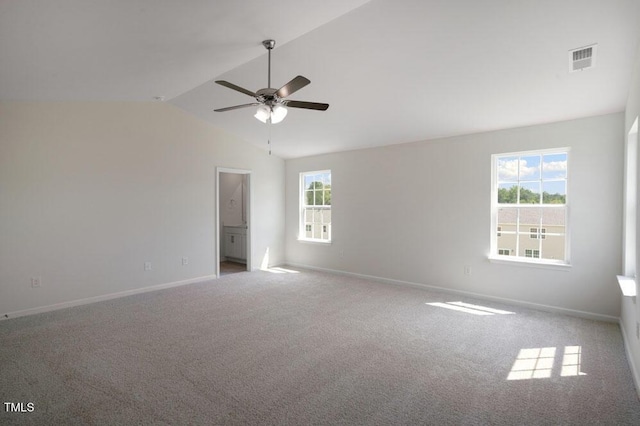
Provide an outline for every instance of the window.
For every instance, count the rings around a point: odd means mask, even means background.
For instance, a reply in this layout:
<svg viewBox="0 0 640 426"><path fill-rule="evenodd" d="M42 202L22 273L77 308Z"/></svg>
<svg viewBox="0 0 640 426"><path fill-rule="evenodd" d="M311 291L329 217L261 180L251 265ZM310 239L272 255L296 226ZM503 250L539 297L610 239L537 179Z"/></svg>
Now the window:
<svg viewBox="0 0 640 426"><path fill-rule="evenodd" d="M492 160L492 232L491 249L492 257L508 256L528 262L545 263L568 264L567 211L568 207L567 182L568 149L560 149L493 155ZM498 237L500 237L500 246L498 249Z"/></svg>
<svg viewBox="0 0 640 426"><path fill-rule="evenodd" d="M299 239L307 241L326 242L331 242L331 171L316 171L314 172L305 172L300 174L300 224Z"/></svg>
<svg viewBox="0 0 640 426"><path fill-rule="evenodd" d="M539 258L540 256L540 251L535 249L525 249L525 257L530 258Z"/></svg>
<svg viewBox="0 0 640 426"><path fill-rule="evenodd" d="M546 229L544 228L530 228L530 238L535 239L545 239ZM500 233L500 228L499 226L498 232Z"/></svg>

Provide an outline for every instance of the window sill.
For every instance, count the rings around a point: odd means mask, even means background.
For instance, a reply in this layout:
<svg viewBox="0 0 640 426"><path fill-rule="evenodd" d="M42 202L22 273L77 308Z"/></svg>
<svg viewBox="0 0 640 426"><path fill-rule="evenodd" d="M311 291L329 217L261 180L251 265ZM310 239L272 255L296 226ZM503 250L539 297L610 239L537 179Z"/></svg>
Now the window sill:
<svg viewBox="0 0 640 426"><path fill-rule="evenodd" d="M489 256L488 260L492 263L512 265L516 265L520 266L544 269L568 271L572 268L571 264L565 263L550 262L540 261L531 261L525 260L520 257L515 257L509 258L505 256Z"/></svg>
<svg viewBox="0 0 640 426"><path fill-rule="evenodd" d="M307 244L318 245L331 245L333 241L329 240L318 240L306 239L302 239L298 238L297 241L301 243Z"/></svg>
<svg viewBox="0 0 640 426"><path fill-rule="evenodd" d="M636 279L633 277L622 276L618 275L617 278L620 288L624 297L631 297L635 304L636 298Z"/></svg>

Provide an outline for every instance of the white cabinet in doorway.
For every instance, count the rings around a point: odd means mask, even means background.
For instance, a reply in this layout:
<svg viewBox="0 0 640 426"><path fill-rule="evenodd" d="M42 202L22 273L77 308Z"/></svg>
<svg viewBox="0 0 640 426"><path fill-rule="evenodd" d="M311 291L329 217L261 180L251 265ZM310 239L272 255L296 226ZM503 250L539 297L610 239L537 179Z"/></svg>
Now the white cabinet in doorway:
<svg viewBox="0 0 640 426"><path fill-rule="evenodd" d="M224 249L225 257L231 260L246 262L247 255L246 252L246 236L247 226L224 226L224 239L225 245Z"/></svg>

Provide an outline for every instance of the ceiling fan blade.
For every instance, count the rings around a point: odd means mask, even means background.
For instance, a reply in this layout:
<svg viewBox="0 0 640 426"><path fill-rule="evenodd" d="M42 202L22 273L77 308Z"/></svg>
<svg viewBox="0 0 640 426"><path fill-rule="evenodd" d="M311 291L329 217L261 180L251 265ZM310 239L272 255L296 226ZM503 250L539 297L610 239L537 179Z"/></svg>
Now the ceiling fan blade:
<svg viewBox="0 0 640 426"><path fill-rule="evenodd" d="M229 82L223 80L219 80L214 82L216 83L231 89L248 95L253 97L257 97L256 93L252 92L249 90L241 87Z"/></svg>
<svg viewBox="0 0 640 426"><path fill-rule="evenodd" d="M311 80L299 75L293 79L279 89L275 94L280 98L285 98L302 88L309 84Z"/></svg>
<svg viewBox="0 0 640 426"><path fill-rule="evenodd" d="M252 103L248 104L245 104L234 106L217 109L214 110L214 112L223 112L238 109L254 106L257 106L261 104L259 103Z"/></svg>
<svg viewBox="0 0 640 426"><path fill-rule="evenodd" d="M312 102L298 101L291 100L284 102L287 107L298 108L317 110L325 111L329 108L329 104Z"/></svg>

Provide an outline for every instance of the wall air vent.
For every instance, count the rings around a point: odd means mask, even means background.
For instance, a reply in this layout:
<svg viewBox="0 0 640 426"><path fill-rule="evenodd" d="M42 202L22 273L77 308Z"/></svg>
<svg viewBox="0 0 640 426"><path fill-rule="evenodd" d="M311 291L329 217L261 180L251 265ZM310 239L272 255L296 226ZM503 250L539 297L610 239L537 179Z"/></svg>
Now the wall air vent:
<svg viewBox="0 0 640 426"><path fill-rule="evenodd" d="M597 44L589 46L571 50L569 52L569 68L570 72L581 71L595 66L596 53L597 49Z"/></svg>

